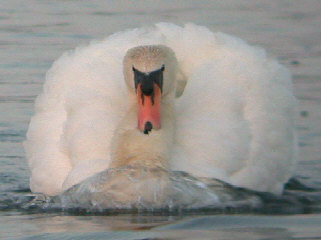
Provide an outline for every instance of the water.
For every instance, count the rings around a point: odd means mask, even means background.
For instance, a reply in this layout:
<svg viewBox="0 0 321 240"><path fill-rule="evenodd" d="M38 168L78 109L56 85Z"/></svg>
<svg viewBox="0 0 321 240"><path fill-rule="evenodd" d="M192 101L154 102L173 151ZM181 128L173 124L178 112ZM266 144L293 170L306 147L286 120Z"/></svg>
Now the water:
<svg viewBox="0 0 321 240"><path fill-rule="evenodd" d="M5 239L21 237L58 239L65 238L102 239L234 239L316 239L321 238L320 222L321 194L321 129L320 125L321 115L321 80L320 63L321 57L320 30L321 18L320 14L321 4L318 0L304 2L300 0L259 2L253 0L241 1L143 1L134 3L130 1L61 1L57 2L32 0L23 2L18 0L0 1L0 47L1 51L0 70L0 143L0 236ZM34 198L28 189L28 169L26 165L22 146L29 120L33 113L33 101L40 92L46 73L52 62L65 51L87 43L92 39L100 39L107 35L120 30L160 21L169 21L180 24L187 22L192 22L206 26L213 31L221 31L238 36L246 40L252 45L259 45L275 56L293 72L295 94L298 98L299 112L297 116L297 126L300 137L300 162L294 178L288 185L284 196L279 197L242 191L244 199L254 195L262 204L237 207L226 206L225 208L199 211L166 213L103 213L99 216L81 211L64 209L52 210L41 207L34 207L27 204Z"/></svg>

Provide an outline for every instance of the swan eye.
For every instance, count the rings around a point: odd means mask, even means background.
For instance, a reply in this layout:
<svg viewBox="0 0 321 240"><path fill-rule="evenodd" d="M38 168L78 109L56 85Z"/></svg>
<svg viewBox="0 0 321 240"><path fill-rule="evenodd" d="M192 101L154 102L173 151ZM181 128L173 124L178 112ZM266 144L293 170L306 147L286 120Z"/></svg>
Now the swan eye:
<svg viewBox="0 0 321 240"><path fill-rule="evenodd" d="M163 64L162 68L151 73L150 72L150 76L153 81L153 82L157 84L161 91L162 93L163 89L163 76L164 66Z"/></svg>
<svg viewBox="0 0 321 240"><path fill-rule="evenodd" d="M146 75L142 72L141 72L133 67L132 68L132 69L134 73L134 78L135 88L137 91L138 84L142 82L144 78L144 75Z"/></svg>

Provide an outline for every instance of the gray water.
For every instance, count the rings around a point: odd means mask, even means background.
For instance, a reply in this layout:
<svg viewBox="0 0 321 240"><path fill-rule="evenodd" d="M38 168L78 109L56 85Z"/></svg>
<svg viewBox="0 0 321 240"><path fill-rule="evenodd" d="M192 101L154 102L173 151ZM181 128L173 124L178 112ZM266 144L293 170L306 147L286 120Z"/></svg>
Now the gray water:
<svg viewBox="0 0 321 240"><path fill-rule="evenodd" d="M0 238L61 239L253 239L321 239L321 110L321 2L317 0L302 1L292 0L259 1L251 0L199 1L168 0L162 1L108 1L98 0L92 1L0 0L0 159ZM29 172L26 164L22 145L30 118L33 113L33 100L40 93L46 72L54 60L58 58L64 51L87 44L93 39L100 39L114 32L159 21L168 21L180 24L191 22L206 26L213 31L220 31L237 36L246 40L252 45L258 45L263 47L291 70L293 77L295 94L298 100L297 128L300 136L300 161L294 178L287 187L284 196L279 198L252 193L263 201L259 209L247 208L229 208L189 212L167 213L103 213L99 215L80 211L69 211L38 209L25 205L35 197L29 192L28 181Z"/></svg>

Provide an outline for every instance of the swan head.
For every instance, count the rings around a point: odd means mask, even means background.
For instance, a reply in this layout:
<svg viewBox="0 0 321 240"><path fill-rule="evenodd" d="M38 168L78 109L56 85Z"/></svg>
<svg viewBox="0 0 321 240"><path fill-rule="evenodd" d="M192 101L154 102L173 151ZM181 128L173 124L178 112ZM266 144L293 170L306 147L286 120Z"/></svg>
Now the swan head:
<svg viewBox="0 0 321 240"><path fill-rule="evenodd" d="M163 45L147 45L145 46L139 46L128 50L124 59L124 75L126 84L130 92L136 95L138 119L138 129L147 135L152 129L161 129L161 109L162 103L168 102L175 98L176 88L177 61L174 53L170 48Z"/></svg>

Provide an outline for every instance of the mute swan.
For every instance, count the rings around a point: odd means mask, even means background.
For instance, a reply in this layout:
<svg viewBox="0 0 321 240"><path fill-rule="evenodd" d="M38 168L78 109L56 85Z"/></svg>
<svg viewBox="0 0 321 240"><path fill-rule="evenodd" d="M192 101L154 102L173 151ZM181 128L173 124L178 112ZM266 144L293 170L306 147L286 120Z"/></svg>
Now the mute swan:
<svg viewBox="0 0 321 240"><path fill-rule="evenodd" d="M47 74L43 92L36 100L36 112L31 121L24 145L31 173L30 184L32 192L40 192L50 195L56 195L94 174L109 168L130 164L184 171L199 177L217 178L237 186L280 194L284 184L293 172L296 161L296 141L294 125L295 100L292 92L291 77L287 70L273 59L267 56L262 49L250 46L241 40L221 33L212 33L207 28L191 24L181 27L168 23L159 23L152 27L129 30L112 35L105 40L63 55L52 67Z"/></svg>

